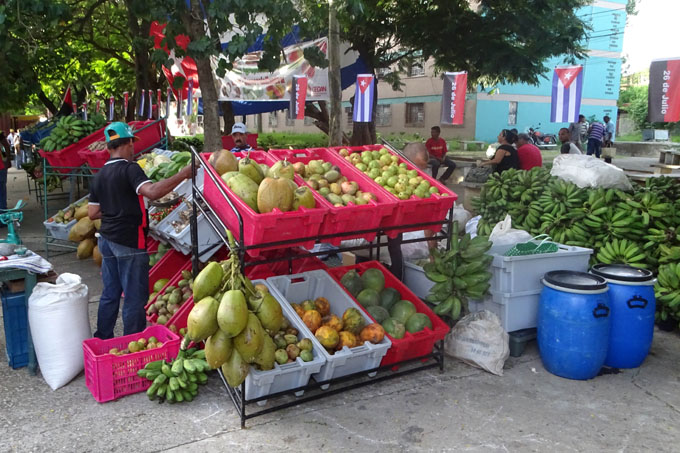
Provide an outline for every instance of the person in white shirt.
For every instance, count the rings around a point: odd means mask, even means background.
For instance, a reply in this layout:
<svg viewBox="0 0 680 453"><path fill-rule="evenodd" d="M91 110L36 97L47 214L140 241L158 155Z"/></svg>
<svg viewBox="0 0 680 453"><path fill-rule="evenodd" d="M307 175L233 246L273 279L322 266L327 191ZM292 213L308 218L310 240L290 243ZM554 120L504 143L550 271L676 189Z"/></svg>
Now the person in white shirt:
<svg viewBox="0 0 680 453"><path fill-rule="evenodd" d="M604 142L603 147L612 147L615 140L615 130L616 128L614 123L610 121L610 116L604 116L603 118L605 125L605 131Z"/></svg>
<svg viewBox="0 0 680 453"><path fill-rule="evenodd" d="M558 134L561 144L562 142L562 146L560 149L560 154L582 154L581 150L573 143L570 140L570 133L568 128L561 128Z"/></svg>

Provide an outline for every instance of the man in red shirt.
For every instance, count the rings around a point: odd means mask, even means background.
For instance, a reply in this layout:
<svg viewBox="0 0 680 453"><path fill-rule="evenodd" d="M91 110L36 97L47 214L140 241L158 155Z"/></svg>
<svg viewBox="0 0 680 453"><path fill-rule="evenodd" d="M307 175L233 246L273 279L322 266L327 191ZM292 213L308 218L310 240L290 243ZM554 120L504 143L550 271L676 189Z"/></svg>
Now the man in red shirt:
<svg viewBox="0 0 680 453"><path fill-rule="evenodd" d="M435 126L431 128L431 138L426 141L425 145L429 154L429 163L432 167L432 175L436 180L440 165L448 167L440 179L440 181L444 183L451 175L456 167L456 164L446 156L447 152L447 145L445 140L439 137L440 133L440 126Z"/></svg>
<svg viewBox="0 0 680 453"><path fill-rule="evenodd" d="M519 133L517 141L517 151L521 170L529 170L534 167L538 167L542 166L542 156L539 148L531 143L529 135L525 133Z"/></svg>

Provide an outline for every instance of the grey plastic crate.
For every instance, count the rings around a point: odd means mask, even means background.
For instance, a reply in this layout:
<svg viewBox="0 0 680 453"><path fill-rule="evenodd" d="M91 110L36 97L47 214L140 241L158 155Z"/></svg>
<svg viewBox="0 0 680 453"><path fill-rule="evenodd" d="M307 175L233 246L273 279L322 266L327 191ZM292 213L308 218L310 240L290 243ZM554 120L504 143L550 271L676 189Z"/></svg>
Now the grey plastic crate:
<svg viewBox="0 0 680 453"><path fill-rule="evenodd" d="M435 283L427 278L423 269L423 268L412 263L406 262L404 264L404 284L417 296L423 301L429 293L431 288Z"/></svg>
<svg viewBox="0 0 680 453"><path fill-rule="evenodd" d="M186 208L187 204L183 204L174 210L156 226L156 234L164 238L173 245L174 248L186 254L190 252L191 248L191 230L190 225L185 226L181 231L177 232L172 225L172 221L177 220L180 212ZM198 250L202 262L206 261L220 248L214 246L222 241L210 224L203 213L199 213L197 218L198 238ZM191 203L191 198L189 195L187 202ZM216 222L213 216L212 221ZM208 215L213 215L209 212Z"/></svg>
<svg viewBox="0 0 680 453"><path fill-rule="evenodd" d="M557 270L568 270L585 272L589 269L588 263L593 250L581 247L558 244L558 252L523 256L503 256L503 254L513 246L509 245L494 246L486 253L494 257L489 269L492 274L490 285L490 290L502 293L517 293L529 291L540 291L542 287L541 279L546 272Z"/></svg>
<svg viewBox="0 0 680 453"><path fill-rule="evenodd" d="M246 400L253 400L267 395L305 386L308 382L312 374L319 372L326 360L321 350L322 346L314 344L313 350L314 358L311 362L303 362L299 357L293 362L282 365L275 363L274 369L266 371L261 371L251 366L250 371L246 379L245 394ZM299 317L290 315L284 311L284 315L293 327L299 331L298 339L314 338L307 329L303 329L304 325ZM252 284L263 284L269 288L272 295L282 307L287 303L276 294L264 280L255 280ZM259 406L264 406L267 400L257 402ZM302 396L304 391L295 392L295 396Z"/></svg>
<svg viewBox="0 0 680 453"><path fill-rule="evenodd" d="M468 300L470 313L484 310L488 310L496 314L501 321L502 326L506 332L511 332L528 328L533 328L537 326L537 318L541 289L514 293L504 293L491 290L489 295L482 300Z"/></svg>
<svg viewBox="0 0 680 453"><path fill-rule="evenodd" d="M332 313L340 317L349 308L356 308L364 317L367 325L373 322L368 316L333 279L325 270L317 270L304 273L285 276L270 277L266 280L272 290L283 303L284 314L288 317L300 318L289 303L324 297L329 301ZM303 323L302 330L311 337L313 342L322 352L326 360L320 371L312 376L317 382L321 382L359 372L373 369L379 366L381 361L391 346L391 342L386 335L378 345L367 342L363 345L352 348L345 347L331 355L318 341ZM321 389L327 389L330 384L324 384ZM376 372L370 372L369 376L374 376Z"/></svg>
<svg viewBox="0 0 680 453"><path fill-rule="evenodd" d="M51 236L56 239L61 240L68 240L69 230L78 222L74 219L67 223L57 223L53 221L44 221L43 223L45 227Z"/></svg>

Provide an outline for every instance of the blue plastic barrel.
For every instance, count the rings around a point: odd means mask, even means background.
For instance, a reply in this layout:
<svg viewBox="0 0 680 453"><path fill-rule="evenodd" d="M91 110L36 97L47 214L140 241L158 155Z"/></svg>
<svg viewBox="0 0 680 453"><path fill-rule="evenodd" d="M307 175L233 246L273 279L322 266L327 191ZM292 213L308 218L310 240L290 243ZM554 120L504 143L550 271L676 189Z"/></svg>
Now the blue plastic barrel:
<svg viewBox="0 0 680 453"><path fill-rule="evenodd" d="M656 308L654 290L655 279L651 271L620 264L597 264L590 270L593 274L601 276L607 280L609 288L611 327L610 331L608 352L605 362L606 366L618 368L635 368L640 366L648 355L652 343Z"/></svg>
<svg viewBox="0 0 680 453"><path fill-rule="evenodd" d="M552 271L545 274L542 282L544 286L541 293L539 305L537 327L537 340L540 354L543 364L548 371L558 376L570 379L583 380L595 377L604 364L607 354L610 327L608 287L604 278L584 272L566 271Z"/></svg>

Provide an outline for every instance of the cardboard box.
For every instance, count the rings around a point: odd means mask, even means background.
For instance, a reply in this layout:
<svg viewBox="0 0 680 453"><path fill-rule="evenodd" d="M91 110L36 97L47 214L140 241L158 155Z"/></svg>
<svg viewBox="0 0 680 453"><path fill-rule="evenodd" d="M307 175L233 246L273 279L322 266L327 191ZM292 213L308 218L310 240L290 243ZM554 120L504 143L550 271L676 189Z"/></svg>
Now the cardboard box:
<svg viewBox="0 0 680 453"><path fill-rule="evenodd" d="M25 282L23 278L19 280L14 280L5 282L7 287L10 292L23 292L25 289ZM58 276L59 275L53 270L46 274L42 274L37 276L37 283L42 282L55 283Z"/></svg>
<svg viewBox="0 0 680 453"><path fill-rule="evenodd" d="M349 252L342 252L341 255L342 260L342 264L343 266L347 266L356 264L356 257L353 253Z"/></svg>

